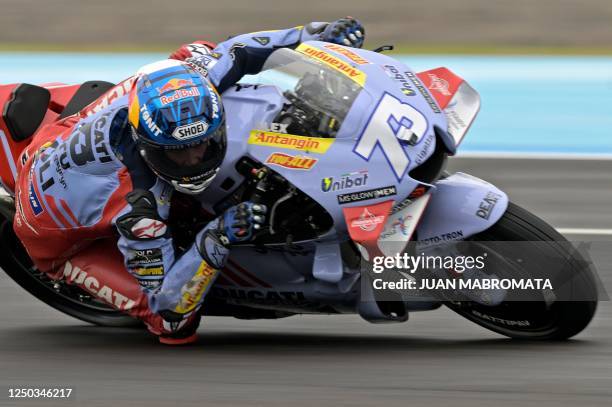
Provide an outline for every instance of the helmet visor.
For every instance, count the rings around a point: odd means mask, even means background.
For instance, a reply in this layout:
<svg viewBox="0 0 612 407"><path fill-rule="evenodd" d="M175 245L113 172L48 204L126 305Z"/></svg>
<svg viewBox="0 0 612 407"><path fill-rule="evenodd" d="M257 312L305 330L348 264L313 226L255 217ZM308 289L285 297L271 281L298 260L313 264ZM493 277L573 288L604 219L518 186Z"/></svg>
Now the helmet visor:
<svg viewBox="0 0 612 407"><path fill-rule="evenodd" d="M214 177L225 156L226 142L225 123L221 124L214 134L201 141L187 145L172 147L155 145L144 142L139 144L144 159L152 170L167 181L175 181L181 184L194 184L206 182Z"/></svg>

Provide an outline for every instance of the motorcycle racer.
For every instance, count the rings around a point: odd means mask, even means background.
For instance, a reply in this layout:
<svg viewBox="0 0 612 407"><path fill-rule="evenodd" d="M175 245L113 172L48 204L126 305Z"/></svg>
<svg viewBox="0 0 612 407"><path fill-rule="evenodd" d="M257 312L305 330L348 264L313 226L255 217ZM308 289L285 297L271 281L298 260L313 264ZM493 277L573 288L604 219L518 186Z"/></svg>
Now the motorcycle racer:
<svg viewBox="0 0 612 407"><path fill-rule="evenodd" d="M304 27L240 35L222 43L212 50L201 44L182 46L170 59L147 65L138 71L131 91L94 114L77 114L43 127L22 154L16 186L16 212L14 228L37 268L50 276L78 286L100 300L143 321L162 343L183 344L195 341L200 309L207 292L223 267L232 244L248 241L265 220L266 207L246 202L230 208L207 225L197 234L191 247L182 252L175 247L168 221L172 193L201 194L213 180L225 155L225 118L220 95L246 74L259 72L268 55L278 47L294 47L305 40L320 40L355 46L362 46L364 31L359 21L348 18L331 23L312 23Z"/></svg>

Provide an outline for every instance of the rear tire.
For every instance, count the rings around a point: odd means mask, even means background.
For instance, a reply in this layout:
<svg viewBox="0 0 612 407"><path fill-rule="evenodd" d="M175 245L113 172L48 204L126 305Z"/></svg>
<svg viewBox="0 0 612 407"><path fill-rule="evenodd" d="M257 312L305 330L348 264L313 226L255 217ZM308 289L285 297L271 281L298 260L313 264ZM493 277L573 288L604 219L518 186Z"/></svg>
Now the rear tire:
<svg viewBox="0 0 612 407"><path fill-rule="evenodd" d="M554 301L548 304L544 301L522 302L503 302L496 306L488 306L473 302L452 302L446 304L449 308L481 326L514 339L539 340L562 340L567 339L581 332L591 321L597 308L597 288L591 267L584 267L586 260L575 250L562 269L576 274L572 281L574 288L585 301ZM515 241L538 242L535 255L552 256L567 255L569 244L565 238L544 221L519 206L509 203L507 210L499 221L489 229L470 238L471 241L483 242L486 247L486 241ZM553 293L555 288L553 283Z"/></svg>
<svg viewBox="0 0 612 407"><path fill-rule="evenodd" d="M12 221L14 214L14 201L9 197L0 195L0 254L0 266L8 276L24 289L40 300L63 313L92 324L110 327L127 327L142 326L141 322L107 305L89 298L88 294L73 286L64 285L59 291L54 288L54 282L48 278L34 267L30 259L13 230Z"/></svg>

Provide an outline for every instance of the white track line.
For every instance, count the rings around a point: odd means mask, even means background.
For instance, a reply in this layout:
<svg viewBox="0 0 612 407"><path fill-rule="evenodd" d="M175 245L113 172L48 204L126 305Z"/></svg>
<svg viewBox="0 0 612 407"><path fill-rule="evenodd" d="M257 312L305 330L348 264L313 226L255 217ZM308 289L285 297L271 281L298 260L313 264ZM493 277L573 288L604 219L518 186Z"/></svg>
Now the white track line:
<svg viewBox="0 0 612 407"><path fill-rule="evenodd" d="M572 161L579 160L588 160L607 161L612 160L612 154L587 154L579 153L581 154L563 153L517 153L495 152L460 152L455 156L458 158L489 159L517 159L552 160L568 160Z"/></svg>
<svg viewBox="0 0 612 407"><path fill-rule="evenodd" d="M562 234L569 235L612 235L612 229L606 229L584 228L556 228L557 231Z"/></svg>

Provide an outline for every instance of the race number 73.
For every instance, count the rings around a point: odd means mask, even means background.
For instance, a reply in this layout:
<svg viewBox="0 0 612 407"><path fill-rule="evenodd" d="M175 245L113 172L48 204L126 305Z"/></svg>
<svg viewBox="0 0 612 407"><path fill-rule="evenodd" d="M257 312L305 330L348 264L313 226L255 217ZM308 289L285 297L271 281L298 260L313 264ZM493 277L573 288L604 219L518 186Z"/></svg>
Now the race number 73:
<svg viewBox="0 0 612 407"><path fill-rule="evenodd" d="M377 146L385 156L398 181L401 181L409 166L410 160L401 144L402 141L412 145L417 144L424 136L428 128L427 118L419 111L386 92L378 103L363 132L353 150L356 154L369 161Z"/></svg>

